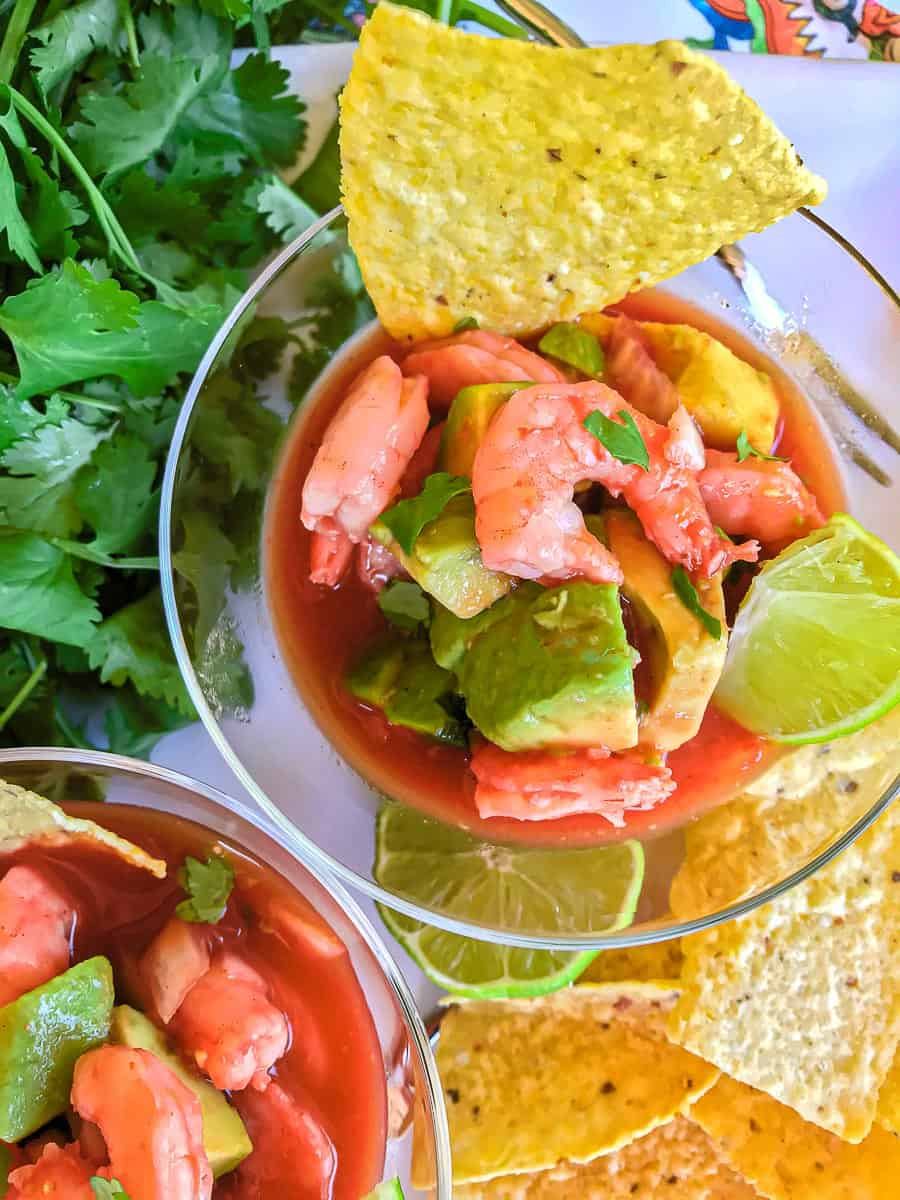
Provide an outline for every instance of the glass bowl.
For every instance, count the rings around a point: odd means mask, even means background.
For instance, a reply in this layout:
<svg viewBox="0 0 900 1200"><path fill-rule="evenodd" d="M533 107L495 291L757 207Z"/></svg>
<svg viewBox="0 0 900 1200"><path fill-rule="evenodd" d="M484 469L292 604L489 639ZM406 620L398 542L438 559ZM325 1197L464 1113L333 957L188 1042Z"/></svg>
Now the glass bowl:
<svg viewBox="0 0 900 1200"><path fill-rule="evenodd" d="M814 872L862 832L899 791L896 759L839 793L839 801L796 829L776 853L758 855L757 870L748 872L744 850L769 843L770 808L732 800L705 821L706 857L720 866L714 892L678 888L680 899L673 912L669 887L685 859L685 828L643 839L644 873L634 910L614 921L604 906L595 869L573 868L572 848L547 847L515 855L491 839L467 839L463 852L479 860L480 887L448 886L423 905L416 859L402 881L384 887L373 870L377 817L385 799L339 754L318 727L287 667L271 613L265 565L267 494L282 465L278 449L291 422L304 419L288 402L291 350L264 383L266 342L241 340L251 317L281 317L302 337L305 323L335 278L353 279L343 214L336 208L269 263L230 315L198 368L174 433L163 486L160 533L164 604L176 655L201 718L223 756L258 803L315 869L329 870L395 911L454 932L519 947L595 949L654 941L695 931L749 910ZM802 212L664 283L662 291L698 307L774 361L808 398L822 454L833 454L849 511L895 547L900 546L897 459L900 441L888 424L900 416L900 300L876 271L822 220ZM344 348L372 321L372 311L363 292L339 311ZM426 845L460 850L459 837L421 820ZM421 871L432 871L436 859L423 855ZM510 871L521 877L513 890L505 887ZM482 904L486 888L495 895L491 908Z"/></svg>
<svg viewBox="0 0 900 1200"><path fill-rule="evenodd" d="M111 754L76 749L40 748L36 749L0 749L0 778L36 791L57 802L102 799L109 804L126 804L168 813L199 823L241 846L281 874L322 915L348 949L353 967L367 1000L383 1056L388 1117L388 1133L383 1175L385 1181L400 1177L406 1197L425 1197L410 1182L413 1118L416 1126L417 1156L421 1153L423 1165L431 1164L438 1200L450 1200L451 1188L449 1134L442 1092L427 1034L404 979L365 915L338 882L318 880L300 861L290 841L242 805L214 789L175 772L148 763Z"/></svg>

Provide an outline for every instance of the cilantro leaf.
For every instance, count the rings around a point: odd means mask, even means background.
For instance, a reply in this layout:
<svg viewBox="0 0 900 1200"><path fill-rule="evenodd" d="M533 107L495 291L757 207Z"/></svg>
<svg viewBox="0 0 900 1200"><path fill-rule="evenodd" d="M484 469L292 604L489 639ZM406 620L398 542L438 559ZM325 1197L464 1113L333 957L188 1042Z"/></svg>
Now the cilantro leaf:
<svg viewBox="0 0 900 1200"><path fill-rule="evenodd" d="M380 609L390 623L401 629L412 631L430 620L430 607L428 599L420 586L414 582L393 580L378 595L377 602Z"/></svg>
<svg viewBox="0 0 900 1200"><path fill-rule="evenodd" d="M224 469L233 496L243 489L258 490L267 484L271 461L284 428L279 417L257 401L253 388L224 373L209 382L208 401L198 407L192 437L194 445L208 462Z"/></svg>
<svg viewBox="0 0 900 1200"><path fill-rule="evenodd" d="M722 626L720 620L703 608L700 602L699 595L683 566L679 565L672 570L671 578L674 590L677 596L684 606L698 618L710 636L716 640L720 639L722 635Z"/></svg>
<svg viewBox="0 0 900 1200"><path fill-rule="evenodd" d="M631 414L623 409L616 414L621 418L621 424L612 420L597 409L587 415L583 422L584 428L601 442L611 455L627 465L637 465L645 471L649 469L649 457L647 449L639 430Z"/></svg>
<svg viewBox="0 0 900 1200"><path fill-rule="evenodd" d="M188 895L188 899L179 903L175 910L177 916L188 922L215 924L224 914L234 883L234 870L228 858L223 854L211 854L204 864L191 856L186 857L183 867L178 872L179 882Z"/></svg>
<svg viewBox="0 0 900 1200"><path fill-rule="evenodd" d="M466 316L457 321L453 328L453 333L464 332L464 331L477 329L480 327L477 319L471 316Z"/></svg>
<svg viewBox="0 0 900 1200"><path fill-rule="evenodd" d="M589 331L574 323L563 322L553 326L542 336L538 347L541 352L572 366L582 373L595 378L602 376L605 364L604 353L597 338Z"/></svg>
<svg viewBox="0 0 900 1200"><path fill-rule="evenodd" d="M273 174L255 196L256 207L265 218L267 225L287 244L305 231L318 217L317 212L313 209L277 176Z"/></svg>
<svg viewBox="0 0 900 1200"><path fill-rule="evenodd" d="M90 1184L96 1200L131 1200L121 1184L117 1179L108 1180L102 1177L95 1175L90 1177Z"/></svg>
<svg viewBox="0 0 900 1200"><path fill-rule="evenodd" d="M193 715L193 707L173 656L163 613L160 590L155 588L140 599L125 606L101 623L85 643L91 668L99 671L101 682L110 682L118 686L129 680L140 693L163 701L187 716Z"/></svg>
<svg viewBox="0 0 900 1200"><path fill-rule="evenodd" d="M746 431L742 430L736 440L737 461L741 462L745 461L748 457L753 457L765 461L788 462L788 458L765 454L754 448L750 442Z"/></svg>
<svg viewBox="0 0 900 1200"><path fill-rule="evenodd" d="M21 146L19 152L29 182L28 197L24 210L39 253L51 261L59 261L76 253L78 246L70 230L86 223L88 216L75 194L61 188L58 182L49 175L38 157L26 146Z"/></svg>
<svg viewBox="0 0 900 1200"><path fill-rule="evenodd" d="M105 554L113 554L131 550L153 530L158 504L158 490L154 487L158 469L146 445L136 437L125 433L99 447L89 466L79 474L74 486L74 500L81 515L96 532L90 548Z"/></svg>
<svg viewBox="0 0 900 1200"><path fill-rule="evenodd" d="M97 604L85 594L76 581L70 557L47 540L29 532L0 532L0 626L75 646L85 646L92 639L100 614Z"/></svg>
<svg viewBox="0 0 900 1200"><path fill-rule="evenodd" d="M289 73L277 63L258 53L249 55L237 69L227 74L217 88L206 93L190 109L180 134L219 152L236 152L260 162L268 161L281 166L291 166L302 147L306 128L301 119L304 107L300 99L287 90Z"/></svg>
<svg viewBox="0 0 900 1200"><path fill-rule="evenodd" d="M160 391L181 372L193 371L224 316L216 305L180 312L158 301L140 302L136 294L125 290L113 279L97 282L86 268L67 259L60 269L44 275L24 291L7 299L0 307L0 327L12 341L21 374L17 395L26 398L81 380L107 374L119 375L138 396Z"/></svg>
<svg viewBox="0 0 900 1200"><path fill-rule="evenodd" d="M0 383L0 454L4 453L7 449L21 438L30 436L44 424L60 424L69 411L69 407L56 396L51 397L46 403L43 411L35 407L31 401L18 398L9 387Z"/></svg>
<svg viewBox="0 0 900 1200"><path fill-rule="evenodd" d="M465 477L451 475L445 472L437 472L428 476L419 495L409 499L400 501L381 514L379 522L387 527L401 548L408 554L413 553L414 543L424 527L440 515L447 503L455 496L470 490L470 480Z"/></svg>
<svg viewBox="0 0 900 1200"><path fill-rule="evenodd" d="M111 49L117 44L122 32L119 7L116 0L83 0L83 2L63 9L52 19L33 30L31 35L42 44L31 50L30 60L39 89L46 96L75 70L97 49Z"/></svg>
<svg viewBox="0 0 900 1200"><path fill-rule="evenodd" d="M104 727L111 752L133 757L146 758L163 736L183 727L194 719L160 701L146 696L140 696L130 685L116 689L104 716Z"/></svg>
<svg viewBox="0 0 900 1200"><path fill-rule="evenodd" d="M4 146L0 142L0 231L5 232L8 245L11 252L26 263L35 273L41 273L43 269L37 254L36 245L32 232L19 207L15 178Z"/></svg>

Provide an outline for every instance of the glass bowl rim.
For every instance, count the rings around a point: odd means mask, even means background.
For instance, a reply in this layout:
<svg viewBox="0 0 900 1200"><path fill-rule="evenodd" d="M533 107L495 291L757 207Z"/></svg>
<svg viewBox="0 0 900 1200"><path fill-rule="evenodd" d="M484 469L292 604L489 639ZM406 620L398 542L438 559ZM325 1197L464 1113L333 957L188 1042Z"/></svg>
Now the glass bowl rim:
<svg viewBox="0 0 900 1200"><path fill-rule="evenodd" d="M452 1175L449 1128L443 1094L429 1035L407 982L372 923L340 880L327 870L319 871L293 843L296 839L285 830L261 823L248 806L211 785L157 764L107 752L65 747L29 747L25 748L0 748L0 764L53 761L97 768L164 783L193 793L241 819L282 845L337 904L358 933L382 973L399 1007L403 1022L410 1037L427 1089L426 1108L431 1121L435 1147L436 1193L438 1200L449 1200Z"/></svg>
<svg viewBox="0 0 900 1200"><path fill-rule="evenodd" d="M613 934L547 936L496 930L427 910L359 874L322 849L280 810L244 766L206 701L192 664L181 626L175 594L171 536L176 475L193 412L220 350L239 321L280 273L322 232L343 215L343 205L337 205L281 250L254 279L213 338L192 379L171 437L162 486L159 522L159 554L163 607L179 670L203 725L229 767L304 864L327 877L334 876L377 902L414 919L465 937L521 948L566 951L604 950L652 944L698 933L744 915L774 899L819 871L859 838L900 794L900 774L896 777L864 815L809 862L758 893L735 902L715 912L638 932L623 930ZM812 211L801 207L796 213L827 236L861 267L900 312L900 296L883 276L851 242Z"/></svg>

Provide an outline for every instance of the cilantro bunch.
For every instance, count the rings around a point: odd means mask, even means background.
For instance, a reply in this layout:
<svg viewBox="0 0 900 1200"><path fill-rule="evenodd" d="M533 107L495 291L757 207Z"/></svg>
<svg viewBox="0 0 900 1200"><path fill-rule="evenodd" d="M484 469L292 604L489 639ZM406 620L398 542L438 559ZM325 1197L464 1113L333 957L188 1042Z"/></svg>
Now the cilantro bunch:
<svg viewBox="0 0 900 1200"><path fill-rule="evenodd" d="M0 745L91 745L100 712L108 746L121 753L146 755L160 735L195 718L171 651L161 606L156 539L160 483L173 426L192 372L259 262L338 201L337 135L333 129L313 163L291 187L283 181L305 143L303 104L288 88L288 74L268 53L272 43L356 37L358 24L338 0L83 0L0 0ZM265 410L248 425L249 397L292 342L292 390L298 398L341 342L371 311L353 262L338 265L301 336L276 317L258 318L243 330L242 371L220 380L220 406L205 405L207 427L197 432L223 495L208 495L211 504L261 497L279 425ZM179 566L183 574L212 549L233 564L243 553L238 531L224 533L211 524L186 530ZM413 4L448 20L482 19L506 34L517 28L466 0Z"/></svg>

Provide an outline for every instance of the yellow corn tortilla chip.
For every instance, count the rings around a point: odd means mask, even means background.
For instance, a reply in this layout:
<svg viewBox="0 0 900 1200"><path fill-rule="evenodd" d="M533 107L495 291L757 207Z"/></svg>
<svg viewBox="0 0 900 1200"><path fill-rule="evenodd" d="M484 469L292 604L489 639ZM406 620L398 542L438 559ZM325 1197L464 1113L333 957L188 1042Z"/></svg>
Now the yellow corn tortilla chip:
<svg viewBox="0 0 900 1200"><path fill-rule="evenodd" d="M583 1166L565 1163L551 1170L531 1175L511 1175L480 1183L454 1186L454 1200L635 1200L650 1200L658 1196L673 1196L680 1200L753 1200L758 1194L723 1159L714 1142L694 1122L679 1116L621 1150L598 1158Z"/></svg>
<svg viewBox="0 0 900 1200"><path fill-rule="evenodd" d="M470 34L382 0L363 30L341 103L342 184L350 238L379 317L392 335L410 337L447 334L459 318L471 316L490 329L518 335L605 305L677 273L743 236L825 196L825 183L803 167L787 139L717 63L677 42L575 50Z"/></svg>
<svg viewBox="0 0 900 1200"><path fill-rule="evenodd" d="M640 327L649 345L656 364L675 385L683 403L696 420L708 445L724 450L734 450L738 436L744 431L754 447L768 453L773 443L779 414L778 397L770 377L736 356L729 348L708 333L689 325L640 321ZM583 315L580 322L605 345L615 319L600 312Z"/></svg>
<svg viewBox="0 0 900 1200"><path fill-rule="evenodd" d="M805 747L788 755L751 786L752 790L690 824L685 830L685 859L671 885L670 906L674 915L687 919L715 912L782 879L804 866L868 811L900 771L900 707L867 729L829 745Z"/></svg>
<svg viewBox="0 0 900 1200"><path fill-rule="evenodd" d="M680 999L671 1015L668 1029L673 1040L709 1060L727 1074L778 1099L814 1123L852 1143L867 1136L875 1116L879 1090L895 1057L900 1031L900 823L891 810L866 835L815 876L747 916L685 940Z"/></svg>
<svg viewBox="0 0 900 1200"><path fill-rule="evenodd" d="M895 1056L891 1067L879 1093L876 1117L878 1124L895 1134L900 1135L900 1051Z"/></svg>
<svg viewBox="0 0 900 1200"><path fill-rule="evenodd" d="M724 1076L691 1110L691 1119L697 1122L716 1143L733 1168L753 1184L759 1193L770 1200L894 1200L900 1186L900 1140L877 1127L859 1145L853 1145L805 1121L792 1110L766 1095Z"/></svg>
<svg viewBox="0 0 900 1200"><path fill-rule="evenodd" d="M37 842L56 843L85 839L109 849L133 865L147 870L160 879L166 876L166 863L149 855L146 851L89 820L72 817L56 805L40 796L23 788L0 780L0 853L11 853L26 844Z"/></svg>
<svg viewBox="0 0 900 1200"><path fill-rule="evenodd" d="M648 945L601 951L579 978L579 984L630 981L658 981L675 980L679 979L683 957L680 940L676 939Z"/></svg>
<svg viewBox="0 0 900 1200"><path fill-rule="evenodd" d="M506 1174L544 1170L564 1161L582 1163L625 1146L682 1112L716 1080L716 1069L666 1040L665 1017L676 996L671 988L639 984L578 987L535 1000L470 1002L450 1010L444 1018L437 1049L437 1061L447 1105L456 1183L475 1182Z"/></svg>

